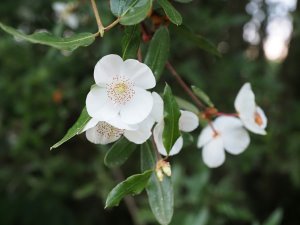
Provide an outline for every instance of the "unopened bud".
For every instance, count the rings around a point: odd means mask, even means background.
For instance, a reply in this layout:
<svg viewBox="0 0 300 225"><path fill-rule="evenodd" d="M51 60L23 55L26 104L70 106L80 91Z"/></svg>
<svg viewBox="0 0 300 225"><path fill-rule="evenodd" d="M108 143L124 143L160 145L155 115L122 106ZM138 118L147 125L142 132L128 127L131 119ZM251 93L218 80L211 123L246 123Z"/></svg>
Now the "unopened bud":
<svg viewBox="0 0 300 225"><path fill-rule="evenodd" d="M164 163L162 165L162 170L164 173L165 174L170 177L172 173L171 171L171 167L169 162L163 161Z"/></svg>
<svg viewBox="0 0 300 225"><path fill-rule="evenodd" d="M162 182L164 177L164 175L161 169L156 169L156 175L159 181Z"/></svg>

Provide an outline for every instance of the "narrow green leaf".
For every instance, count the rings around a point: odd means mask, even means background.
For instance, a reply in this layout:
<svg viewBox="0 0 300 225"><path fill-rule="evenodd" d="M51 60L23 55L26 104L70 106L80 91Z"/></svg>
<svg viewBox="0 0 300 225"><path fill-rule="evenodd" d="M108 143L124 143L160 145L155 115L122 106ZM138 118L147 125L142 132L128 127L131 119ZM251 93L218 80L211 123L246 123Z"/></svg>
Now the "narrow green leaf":
<svg viewBox="0 0 300 225"><path fill-rule="evenodd" d="M166 62L168 58L170 46L170 37L167 28L163 27L161 27L161 28L157 30L152 39L146 56L145 59L145 63L150 67L153 72L155 76L157 81L158 81L164 69Z"/></svg>
<svg viewBox="0 0 300 225"><path fill-rule="evenodd" d="M115 187L112 190L108 195L105 206L105 208L116 206L118 206L123 197L127 195L136 195L140 193L146 187L153 172L152 170L148 170L141 174L138 174L131 176L124 181L120 183Z"/></svg>
<svg viewBox="0 0 300 225"><path fill-rule="evenodd" d="M164 123L163 140L163 144L168 154L179 137L180 137L179 124L180 113L178 105L173 95L170 87L166 84L163 95L164 105Z"/></svg>
<svg viewBox="0 0 300 225"><path fill-rule="evenodd" d="M283 212L281 208L279 208L275 210L270 216L263 224L264 225L280 225L283 217Z"/></svg>
<svg viewBox="0 0 300 225"><path fill-rule="evenodd" d="M106 154L104 161L105 165L109 167L116 167L120 166L128 159L135 149L136 149L137 145L133 143L128 141L126 138L122 137L122 138L113 144L113 145Z"/></svg>
<svg viewBox="0 0 300 225"><path fill-rule="evenodd" d="M165 225L170 224L173 214L174 200L174 196L172 183L170 178L166 176L161 183L154 172L153 173L150 180L148 185L146 188L147 193L150 207L154 215L160 224ZM142 171L146 171L146 170L154 168L156 164L154 151L150 142L145 142L141 147L141 167Z"/></svg>
<svg viewBox="0 0 300 225"><path fill-rule="evenodd" d="M182 109L190 111L196 114L199 114L199 111L197 107L193 104L188 101L177 96L175 98L178 105L179 105L180 109Z"/></svg>
<svg viewBox="0 0 300 225"><path fill-rule="evenodd" d="M110 3L111 10L114 15L120 18L120 23L124 25L133 25L138 23L145 19L152 6L152 0L111 0Z"/></svg>
<svg viewBox="0 0 300 225"><path fill-rule="evenodd" d="M88 114L86 108L85 106L81 113L79 117L73 126L69 129L64 137L50 148L50 150L51 150L58 147L76 135L80 134L83 129L88 122L91 118Z"/></svg>
<svg viewBox="0 0 300 225"><path fill-rule="evenodd" d="M195 34L189 29L185 26L181 25L183 26L176 26L175 28L175 32L179 35L183 37L187 40L194 44L201 49L205 51L218 57L221 57L221 55L217 48L212 42L200 35Z"/></svg>
<svg viewBox="0 0 300 225"><path fill-rule="evenodd" d="M206 104L210 107L214 107L214 106L213 102L212 102L207 94L199 88L195 86L191 86L192 89L195 94Z"/></svg>
<svg viewBox="0 0 300 225"><path fill-rule="evenodd" d="M193 1L194 0L174 0L174 1L182 3L189 3Z"/></svg>
<svg viewBox="0 0 300 225"><path fill-rule="evenodd" d="M47 32L37 32L30 35L23 34L23 33L11 27L7 26L2 23L0 23L0 28L6 32L16 37L29 42L34 43L41 44L53 47L62 50L72 51L81 46L87 46L93 43L95 39L95 35L91 33L82 33L76 34L70 37L63 38L54 36L51 34Z"/></svg>
<svg viewBox="0 0 300 225"><path fill-rule="evenodd" d="M129 59L130 58L136 58L137 56L138 50L140 43L140 30L138 25L133 25L135 26L126 26L125 28L124 35L122 39L122 56L123 60Z"/></svg>
<svg viewBox="0 0 300 225"><path fill-rule="evenodd" d="M182 17L181 15L168 0L158 0L159 5L163 8L167 16L170 20L170 21L176 25L181 25L182 23Z"/></svg>

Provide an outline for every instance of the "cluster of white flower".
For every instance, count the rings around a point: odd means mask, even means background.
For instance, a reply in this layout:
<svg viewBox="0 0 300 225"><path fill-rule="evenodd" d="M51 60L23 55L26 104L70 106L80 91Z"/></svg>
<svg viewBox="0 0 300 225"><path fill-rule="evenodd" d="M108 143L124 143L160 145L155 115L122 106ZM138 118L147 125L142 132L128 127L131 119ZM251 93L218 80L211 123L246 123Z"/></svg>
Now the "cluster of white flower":
<svg viewBox="0 0 300 225"><path fill-rule="evenodd" d="M87 96L86 105L88 113L92 118L85 127L83 131L86 131L86 136L89 141L96 144L106 144L114 142L123 136L133 143L141 144L148 140L152 134L152 129L156 123L153 133L155 141L159 152L163 155L167 154L163 144L162 134L164 126L164 116L163 118L164 104L162 98L155 92L149 92L148 89L154 88L156 84L155 78L150 68L146 65L134 59L130 59L123 61L121 57L117 55L106 55L96 64L94 72L95 85L91 89ZM194 113L187 111L181 111L181 116L179 122L180 129L185 132L189 132L197 128L198 124L198 118ZM170 155L178 153L183 145L183 140L180 136L171 150Z"/></svg>
<svg viewBox="0 0 300 225"><path fill-rule="evenodd" d="M157 149L161 155L174 155L179 153L183 146L183 137L179 137L168 154L163 143L164 117L164 106L163 99L155 92L148 91L156 86L156 80L150 68L146 65L134 59L130 59L123 61L120 56L111 54L101 58L95 67L94 74L95 84L91 89L86 98L86 105L87 111L91 118L83 130L86 131L86 136L89 141L96 144L106 144L114 142L123 136L130 141L137 144L141 144L145 142L152 136L152 132ZM238 114L238 118L234 116L221 116L210 122L208 126L203 129L198 140L198 147L203 149L202 154L205 165L213 168L222 165L225 160L225 150L232 154L239 154L247 148L250 142L250 138L246 128L255 133L263 135L266 134L265 128L267 123L266 116L260 107L256 106L255 97L248 82L241 89L236 98L235 103L235 108ZM191 112L181 110L181 115L179 121L179 129L183 132L190 132L196 129L199 123L198 116Z"/></svg>

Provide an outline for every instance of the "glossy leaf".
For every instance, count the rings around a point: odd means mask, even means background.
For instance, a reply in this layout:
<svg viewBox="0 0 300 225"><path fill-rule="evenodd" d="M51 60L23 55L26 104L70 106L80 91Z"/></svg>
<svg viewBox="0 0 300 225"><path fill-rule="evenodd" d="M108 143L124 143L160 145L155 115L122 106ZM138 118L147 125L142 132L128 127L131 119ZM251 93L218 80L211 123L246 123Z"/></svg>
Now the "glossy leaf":
<svg viewBox="0 0 300 225"><path fill-rule="evenodd" d="M182 17L181 15L174 7L169 1L170 0L157 0L159 4L164 10L164 11L171 22L177 25L181 25L182 23Z"/></svg>
<svg viewBox="0 0 300 225"><path fill-rule="evenodd" d="M114 143L112 147L110 149L106 154L104 161L105 165L109 167L116 167L120 166L128 159L135 149L136 149L137 145L133 143L128 141L126 138L122 137L121 139Z"/></svg>
<svg viewBox="0 0 300 225"><path fill-rule="evenodd" d="M174 196L172 183L170 177L165 176L162 182L159 181L155 173L153 173L146 189L151 210L156 218L160 224L165 225L170 224L173 214L174 200ZM141 167L142 171L146 171L146 170L154 168L156 164L154 151L150 142L145 142L141 147Z"/></svg>
<svg viewBox="0 0 300 225"><path fill-rule="evenodd" d="M144 173L131 176L124 181L120 183L115 187L112 190L108 195L105 206L105 208L116 206L118 206L120 201L127 195L136 195L140 193L141 193L148 184L150 178L153 172L152 170L148 170L144 172Z"/></svg>
<svg viewBox="0 0 300 225"><path fill-rule="evenodd" d="M1 29L17 38L33 43L45 45L53 47L62 50L72 51L79 47L83 46L87 46L93 43L95 39L95 35L91 33L82 33L76 34L70 37L65 37L65 38L53 36L51 33L45 32L37 32L30 35L27 35L11 27L7 26L2 23L0 23L0 25Z"/></svg>
<svg viewBox="0 0 300 225"><path fill-rule="evenodd" d="M50 149L51 150L58 147L64 143L69 140L73 137L81 133L81 132L85 126L91 118L88 114L88 113L85 107L82 111L78 119L72 127L68 130L66 134L60 141L53 145Z"/></svg>
<svg viewBox="0 0 300 225"><path fill-rule="evenodd" d="M197 96L198 97L206 104L210 107L214 107L214 106L213 102L212 102L207 94L199 88L195 86L191 86L191 87L193 91Z"/></svg>
<svg viewBox="0 0 300 225"><path fill-rule="evenodd" d="M129 59L130 58L136 58L137 56L138 50L140 43L140 30L138 25L133 25L135 26L126 26L125 28L124 35L122 39L122 56L123 60Z"/></svg>
<svg viewBox="0 0 300 225"><path fill-rule="evenodd" d="M170 87L166 84L163 95L164 105L164 123L163 140L163 144L168 154L179 137L180 137L179 124L180 113L179 108L174 96L173 95Z"/></svg>
<svg viewBox="0 0 300 225"><path fill-rule="evenodd" d="M158 81L164 69L166 62L168 58L170 46L170 37L167 28L163 27L161 27L161 28L157 30L152 39L146 56L145 59L145 63L150 67L153 72L155 76L157 81Z"/></svg>
<svg viewBox="0 0 300 225"><path fill-rule="evenodd" d="M152 0L111 0L110 2L110 6L112 13L116 16L120 18L120 23L124 25L133 25L138 23L145 19L152 6Z"/></svg>
<svg viewBox="0 0 300 225"><path fill-rule="evenodd" d="M212 42L200 35L194 33L186 27L182 25L183 26L175 27L175 31L176 33L192 43L193 43L198 47L203 50L218 57L221 57L221 55L217 48Z"/></svg>

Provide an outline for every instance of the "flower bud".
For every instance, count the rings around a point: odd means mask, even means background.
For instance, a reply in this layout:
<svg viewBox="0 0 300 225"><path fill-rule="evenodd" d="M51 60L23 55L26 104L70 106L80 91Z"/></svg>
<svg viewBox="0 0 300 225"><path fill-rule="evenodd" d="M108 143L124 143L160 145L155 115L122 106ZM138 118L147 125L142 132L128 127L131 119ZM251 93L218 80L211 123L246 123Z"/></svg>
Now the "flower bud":
<svg viewBox="0 0 300 225"><path fill-rule="evenodd" d="M160 169L156 169L156 175L159 181L162 182L164 177L164 175L161 169L159 168Z"/></svg>
<svg viewBox="0 0 300 225"><path fill-rule="evenodd" d="M162 168L162 172L163 170L164 174L170 177L172 173L171 172L171 167L169 162L163 161Z"/></svg>

